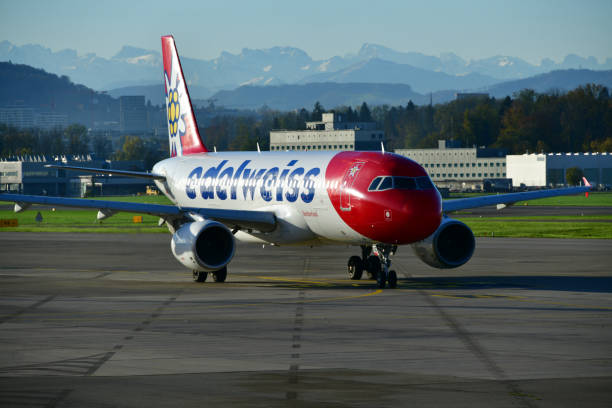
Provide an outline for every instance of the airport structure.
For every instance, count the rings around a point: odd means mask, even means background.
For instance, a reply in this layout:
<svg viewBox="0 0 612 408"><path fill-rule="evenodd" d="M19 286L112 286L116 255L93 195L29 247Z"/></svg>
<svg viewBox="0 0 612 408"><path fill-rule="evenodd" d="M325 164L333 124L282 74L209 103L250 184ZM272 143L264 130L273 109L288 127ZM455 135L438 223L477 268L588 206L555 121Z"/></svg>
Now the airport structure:
<svg viewBox="0 0 612 408"><path fill-rule="evenodd" d="M51 158L44 156L29 156L0 159L0 192L15 193L33 195L68 196L107 195L132 194L146 191L146 186L153 185L150 180L124 177L100 175L93 175L89 173L44 167L48 164L54 164L96 168L138 171L144 171L144 163L140 161L122 161L96 160L89 156L64 156Z"/></svg>
<svg viewBox="0 0 612 408"><path fill-rule="evenodd" d="M381 144L384 140L384 131L377 129L375 122L342 122L342 116L332 113L323 113L321 122L306 122L306 130L274 130L270 132L270 151L299 150L381 150Z"/></svg>
<svg viewBox="0 0 612 408"><path fill-rule="evenodd" d="M408 157L422 165L437 186L453 189L510 189L510 182L507 178L506 163L506 151L502 149L484 148L473 147L469 148L459 148L457 143L452 141L440 140L438 148L420 149L396 149L395 153Z"/></svg>
<svg viewBox="0 0 612 408"><path fill-rule="evenodd" d="M40 111L28 106L18 104L16 105L6 106L0 107L0 122L19 129L30 128L39 128L47 130L58 128L63 128L67 126L68 119L67 115L54 112L44 111Z"/></svg>
<svg viewBox="0 0 612 408"><path fill-rule="evenodd" d="M507 176L512 179L513 186L518 187L522 185L529 187L559 186L566 184L566 172L569 167L579 167L591 184L606 187L612 186L612 154L608 153L548 153L546 154L507 155Z"/></svg>

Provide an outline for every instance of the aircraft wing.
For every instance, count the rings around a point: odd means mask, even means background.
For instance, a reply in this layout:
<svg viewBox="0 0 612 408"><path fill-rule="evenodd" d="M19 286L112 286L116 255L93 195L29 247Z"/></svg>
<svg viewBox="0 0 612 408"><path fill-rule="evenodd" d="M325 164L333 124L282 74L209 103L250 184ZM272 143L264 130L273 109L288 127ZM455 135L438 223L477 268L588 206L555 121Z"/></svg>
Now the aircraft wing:
<svg viewBox="0 0 612 408"><path fill-rule="evenodd" d="M100 174L114 175L130 177L142 178L156 180L165 180L165 176L157 174L145 172L130 171L122 170L106 169L92 168L71 166L61 165L56 165L48 164L43 167L49 168L53 168L85 172Z"/></svg>
<svg viewBox="0 0 612 408"><path fill-rule="evenodd" d="M264 232L272 231L276 226L276 216L271 212L222 209L194 208L182 208L170 205L150 204L100 200L83 199L12 194L0 194L0 201L16 202L16 211L25 209L32 204L96 209L103 213L127 212L154 215L165 219L187 217L191 214L197 214L204 218L218 221L233 229L253 229Z"/></svg>
<svg viewBox="0 0 612 408"><path fill-rule="evenodd" d="M483 196L466 198L452 199L443 201L443 212L449 212L492 205L504 205L511 205L519 201L523 201L556 196L577 194L590 191L591 187L587 181L586 186L557 189L543 190L523 192Z"/></svg>

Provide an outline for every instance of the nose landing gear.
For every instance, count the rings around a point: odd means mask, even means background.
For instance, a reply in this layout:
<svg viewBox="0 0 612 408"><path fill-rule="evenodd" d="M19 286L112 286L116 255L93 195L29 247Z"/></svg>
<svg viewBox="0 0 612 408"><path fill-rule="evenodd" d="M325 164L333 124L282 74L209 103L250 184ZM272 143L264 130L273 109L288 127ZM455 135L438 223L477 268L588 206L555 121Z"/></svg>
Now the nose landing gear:
<svg viewBox="0 0 612 408"><path fill-rule="evenodd" d="M353 280L357 280L361 279L363 271L366 271L369 279L376 279L378 288L385 288L388 281L390 289L397 287L397 273L393 270L389 270L391 263L390 256L396 252L397 246L393 245L379 244L377 245L361 245L362 257L354 256L350 257L348 263L348 270L349 278Z"/></svg>

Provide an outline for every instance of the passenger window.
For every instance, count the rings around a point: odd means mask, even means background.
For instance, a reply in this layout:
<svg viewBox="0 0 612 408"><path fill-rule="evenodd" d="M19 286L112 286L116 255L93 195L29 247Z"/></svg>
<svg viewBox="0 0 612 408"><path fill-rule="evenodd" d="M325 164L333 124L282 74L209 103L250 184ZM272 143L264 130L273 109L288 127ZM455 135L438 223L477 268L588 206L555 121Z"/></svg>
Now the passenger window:
<svg viewBox="0 0 612 408"><path fill-rule="evenodd" d="M379 191L385 190L393 188L393 181L391 177L385 177L378 188Z"/></svg>
<svg viewBox="0 0 612 408"><path fill-rule="evenodd" d="M382 177L376 177L369 186L368 191L376 191L379 184L382 179Z"/></svg>

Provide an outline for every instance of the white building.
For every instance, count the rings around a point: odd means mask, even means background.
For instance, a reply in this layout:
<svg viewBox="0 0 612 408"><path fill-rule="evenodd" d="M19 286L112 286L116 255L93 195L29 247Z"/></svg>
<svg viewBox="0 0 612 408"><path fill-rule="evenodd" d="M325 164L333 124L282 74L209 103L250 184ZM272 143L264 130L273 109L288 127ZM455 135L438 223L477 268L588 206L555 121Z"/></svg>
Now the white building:
<svg viewBox="0 0 612 408"><path fill-rule="evenodd" d="M573 167L577 167L583 170L585 176L592 185L603 185L612 186L612 154L606 153L550 153L546 154L534 154L512 155L506 156L507 168L507 177L512 179L513 186L517 187L522 184L526 186L535 187L553 186L566 184L566 169Z"/></svg>
<svg viewBox="0 0 612 408"><path fill-rule="evenodd" d="M344 150L381 150L381 143L384 139L384 131L376 129L376 122L343 122L341 115L334 115L334 113L323 113L321 122L306 122L306 130L275 130L270 132L270 150Z"/></svg>
<svg viewBox="0 0 612 408"><path fill-rule="evenodd" d="M500 149L482 148L473 147L469 148L453 147L457 144L444 140L439 140L439 147L426 149L396 149L395 153L405 156L415 161L423 166L437 186L455 189L478 188L483 188L484 180L497 180L496 184L507 178L505 151Z"/></svg>

